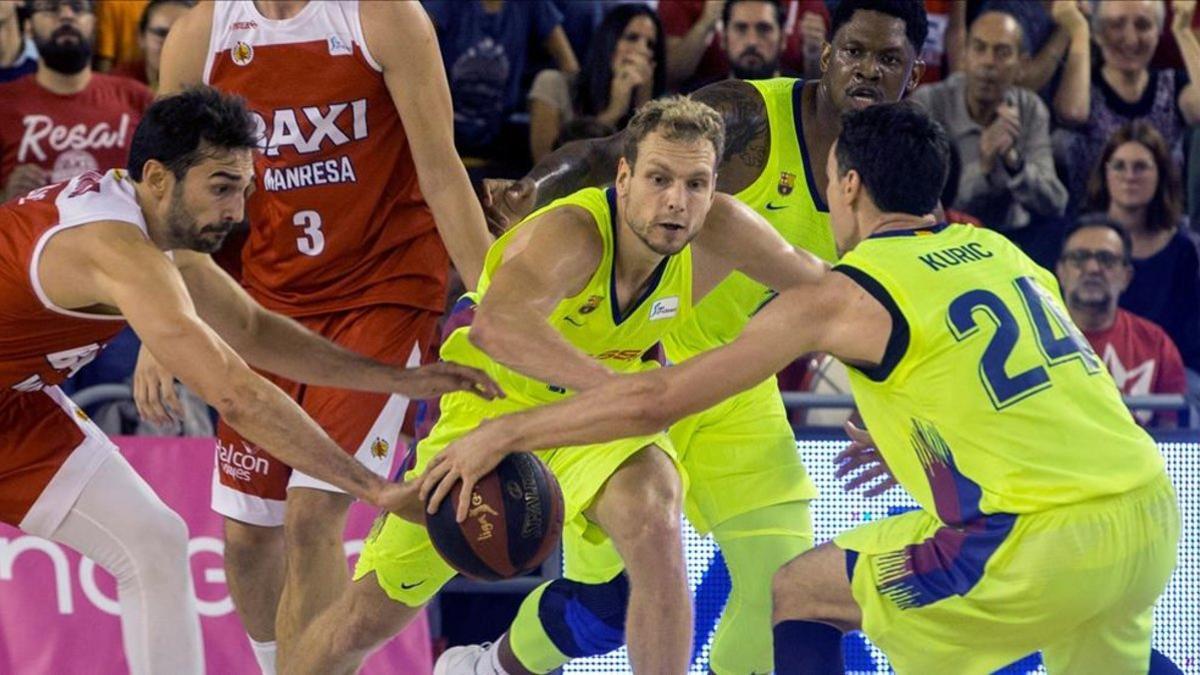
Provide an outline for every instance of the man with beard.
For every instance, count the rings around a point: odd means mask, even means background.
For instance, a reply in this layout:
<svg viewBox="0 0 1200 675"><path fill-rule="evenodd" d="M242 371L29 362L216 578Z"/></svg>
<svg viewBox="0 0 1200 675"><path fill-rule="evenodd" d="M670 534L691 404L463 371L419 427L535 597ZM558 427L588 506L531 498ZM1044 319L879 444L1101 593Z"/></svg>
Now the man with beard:
<svg viewBox="0 0 1200 675"><path fill-rule="evenodd" d="M723 34L722 47L730 68L730 77L746 80L766 79L779 76L779 64L784 45L783 24L783 7L778 1L770 2L763 0L728 0L723 9Z"/></svg>
<svg viewBox="0 0 1200 675"><path fill-rule="evenodd" d="M247 363L301 382L427 397L467 388L489 398L499 392L480 372L447 363L411 371L374 361L340 348L254 302L207 255L244 216L258 134L241 101L199 88L152 105L133 136L128 169L85 173L67 182L41 187L0 208L0 521L68 546L93 559L116 577L125 651L131 673L198 675L204 672L200 625L191 582L186 525L134 472L113 444L57 386L94 358L128 322L148 348L243 435L287 462L379 507L421 518L414 490L379 477L347 455L283 392L249 369ZM241 451L241 466L253 471L263 459Z"/></svg>
<svg viewBox="0 0 1200 675"><path fill-rule="evenodd" d="M1126 395L1183 394L1186 390L1186 378L1180 354L1170 337L1157 325L1117 306L1119 297L1131 281L1132 269L1130 262L1131 240L1127 230L1102 215L1084 217L1068 234L1056 270L1071 318L1104 362L1117 385ZM1170 411L1152 415L1148 413L1137 413L1138 422L1160 426L1175 426L1178 413Z"/></svg>
<svg viewBox="0 0 1200 675"><path fill-rule="evenodd" d="M152 97L148 89L139 83L93 72L90 66L95 29L92 0L31 0L28 4L30 30L40 56L36 73L0 86L0 183L3 187L1 201L53 182L61 182L87 171L104 171L124 164L137 123Z"/></svg>
<svg viewBox="0 0 1200 675"><path fill-rule="evenodd" d="M820 168L840 130L842 112L899 99L919 81L923 64L916 60L927 31L925 10L920 0L842 0L833 15L833 37L822 53L823 78L811 81L783 78L761 81L727 80L704 87L691 95L723 113L728 134L718 173L718 190L735 195L769 221L790 243L832 262L837 255L825 200L826 176ZM712 533L730 570L732 591L714 638L710 667L716 674L772 671L770 578L780 566L814 544L808 503L817 493L802 464L774 377L672 427L671 437L691 481L684 511L698 531ZM588 185L602 185L609 180L625 135L567 144L538 164L528 176L511 185L493 182L489 189L490 217L499 225L537 205ZM698 305L695 315L663 340L668 359L677 363L733 340L751 318L775 293L767 287L735 274ZM520 662L527 671L548 672L574 648L552 632L563 611L530 596L509 633L494 648L506 663ZM577 602L587 605L590 596L585 591Z"/></svg>

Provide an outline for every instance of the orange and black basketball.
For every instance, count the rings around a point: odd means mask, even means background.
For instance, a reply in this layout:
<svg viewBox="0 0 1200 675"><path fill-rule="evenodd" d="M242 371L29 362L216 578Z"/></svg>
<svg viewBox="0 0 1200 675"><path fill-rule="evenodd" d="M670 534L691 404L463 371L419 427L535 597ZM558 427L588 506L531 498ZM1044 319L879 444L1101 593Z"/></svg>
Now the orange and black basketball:
<svg viewBox="0 0 1200 675"><path fill-rule="evenodd" d="M511 453L490 473L477 483L472 494L468 518L462 523L456 522L456 509L462 484L457 483L434 515L426 515L427 528L435 548L446 561L460 573L478 580L500 580L522 575L538 567L556 546L561 536L564 508L560 487L547 466L531 452Z"/></svg>

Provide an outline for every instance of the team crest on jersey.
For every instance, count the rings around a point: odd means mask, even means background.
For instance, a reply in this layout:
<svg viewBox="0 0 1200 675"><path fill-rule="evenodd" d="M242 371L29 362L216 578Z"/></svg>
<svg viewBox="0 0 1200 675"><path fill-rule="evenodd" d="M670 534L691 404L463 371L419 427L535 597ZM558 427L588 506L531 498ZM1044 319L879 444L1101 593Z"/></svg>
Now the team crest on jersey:
<svg viewBox="0 0 1200 675"><path fill-rule="evenodd" d="M376 437L371 446L371 453L374 458L379 459L386 457L391 445L384 439Z"/></svg>
<svg viewBox="0 0 1200 675"><path fill-rule="evenodd" d="M779 194L785 196L790 195L794 188L796 175L792 173L786 172L781 172L777 188Z"/></svg>
<svg viewBox="0 0 1200 675"><path fill-rule="evenodd" d="M581 314L589 314L598 308L603 299L603 296L593 295L588 298L588 299L585 305L584 305L577 311Z"/></svg>
<svg viewBox="0 0 1200 675"><path fill-rule="evenodd" d="M329 55L349 55L353 53L351 47L347 42L337 35L336 34L330 36L327 40Z"/></svg>
<svg viewBox="0 0 1200 675"><path fill-rule="evenodd" d="M253 48L249 43L242 41L238 41L231 50L231 59L236 65L245 66L249 64L253 59L254 53Z"/></svg>

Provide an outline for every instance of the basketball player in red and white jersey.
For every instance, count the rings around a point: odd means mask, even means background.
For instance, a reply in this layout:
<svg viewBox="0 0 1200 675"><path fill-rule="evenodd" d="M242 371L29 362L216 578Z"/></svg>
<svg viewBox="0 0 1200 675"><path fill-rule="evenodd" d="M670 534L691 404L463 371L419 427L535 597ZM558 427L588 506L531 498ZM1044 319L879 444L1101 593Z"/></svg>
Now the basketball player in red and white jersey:
<svg viewBox="0 0 1200 675"><path fill-rule="evenodd" d="M344 453L284 392L250 370L245 362L298 381L425 397L468 388L490 397L498 393L486 377L469 369L447 370L444 364L406 371L347 351L256 303L207 256L244 215L245 196L251 185L256 137L252 120L241 102L206 87L161 100L149 108L133 136L128 171L88 172L70 181L39 188L0 207L0 520L69 546L93 559L117 578L126 659L133 674L203 674L200 626L189 575L187 527L134 472L106 437L56 386L88 362L129 322L154 356L211 404L245 437L300 469L369 502L414 519L422 518L414 489L382 479Z"/></svg>
<svg viewBox="0 0 1200 675"><path fill-rule="evenodd" d="M434 28L417 2L246 1L203 3L175 24L163 50L160 91L166 93L201 82L245 97L263 136L256 164L256 191L248 200L250 235L242 256L243 284L253 298L351 350L399 365L418 362L426 353L445 299L446 250L469 287L474 286L490 241L483 214L453 145L453 110ZM266 471L246 475L224 470L253 447L222 424L212 506L226 518L225 566L230 590L264 672L273 672L276 640L283 659L305 625L345 590L349 580L341 536L351 497L272 458ZM401 398L301 386L275 379L350 454L381 474L389 471L408 401ZM153 410L157 393L170 396L170 377L144 363L139 369Z"/></svg>

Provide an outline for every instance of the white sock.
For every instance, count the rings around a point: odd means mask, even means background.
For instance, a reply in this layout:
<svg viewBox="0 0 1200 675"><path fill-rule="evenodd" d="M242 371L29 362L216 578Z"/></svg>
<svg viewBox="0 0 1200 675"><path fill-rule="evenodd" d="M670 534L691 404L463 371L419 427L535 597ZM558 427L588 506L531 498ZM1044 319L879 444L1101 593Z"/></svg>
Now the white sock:
<svg viewBox="0 0 1200 675"><path fill-rule="evenodd" d="M248 639L263 675L276 675L276 661L277 645L276 641L258 642L252 639Z"/></svg>
<svg viewBox="0 0 1200 675"><path fill-rule="evenodd" d="M480 661L480 665L487 664L484 671L479 673L479 675L509 675L501 664L499 656L499 648L500 640L498 639L490 644Z"/></svg>

